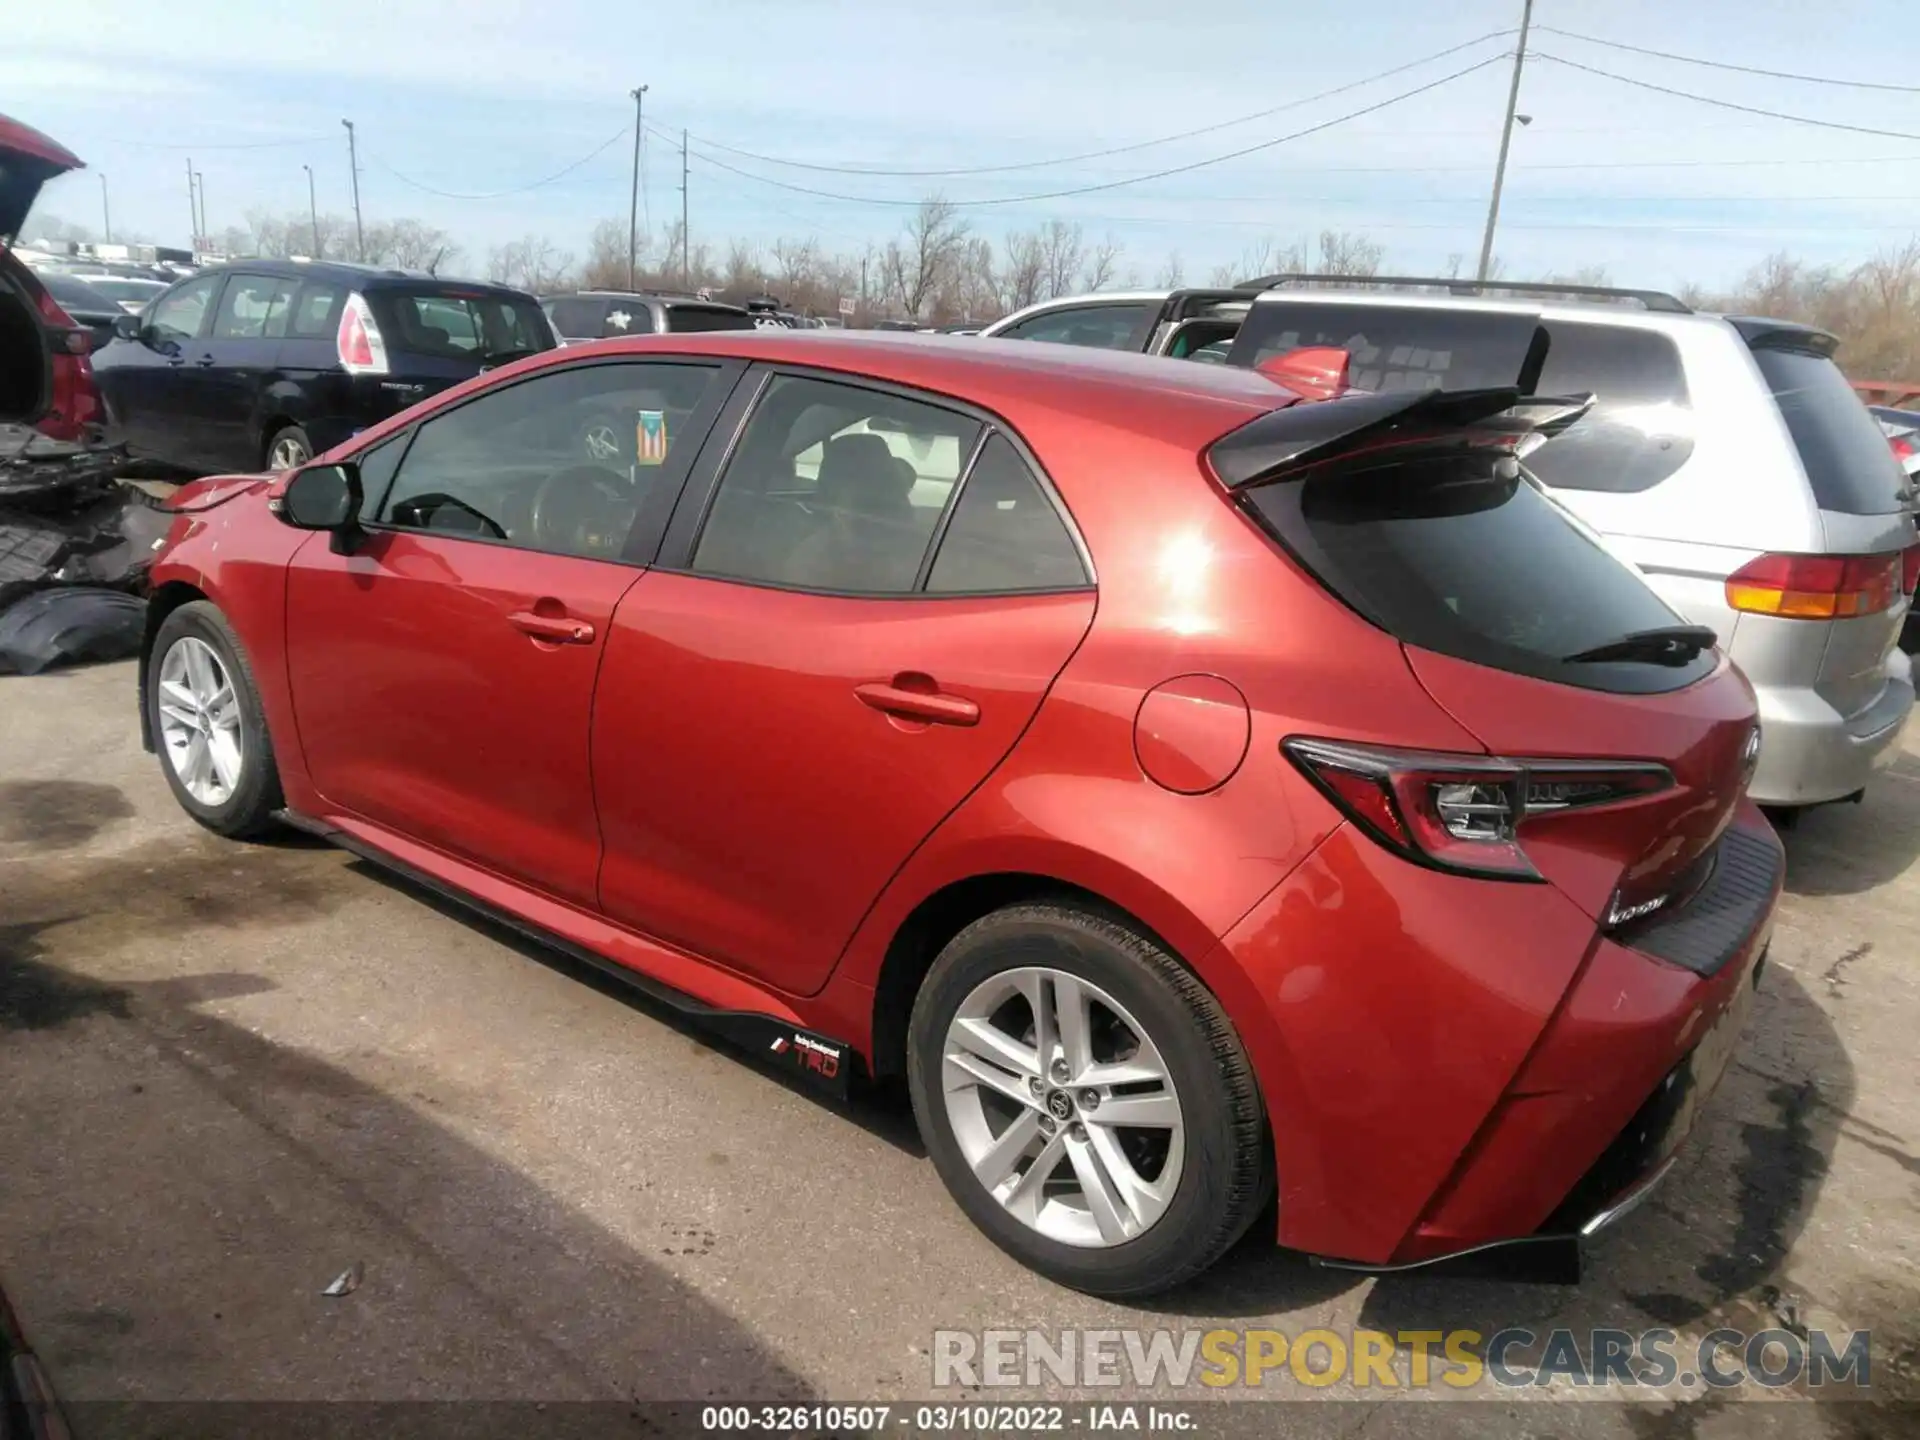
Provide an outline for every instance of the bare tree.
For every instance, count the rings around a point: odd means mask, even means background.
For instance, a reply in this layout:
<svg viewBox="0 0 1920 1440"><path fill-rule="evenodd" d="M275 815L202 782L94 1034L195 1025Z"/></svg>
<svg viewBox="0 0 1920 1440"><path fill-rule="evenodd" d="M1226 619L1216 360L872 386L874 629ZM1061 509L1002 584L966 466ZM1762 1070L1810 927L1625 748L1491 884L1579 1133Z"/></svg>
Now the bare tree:
<svg viewBox="0 0 1920 1440"><path fill-rule="evenodd" d="M1001 305L1008 311L1017 310L1036 303L1040 299L1044 264L1042 240L1038 232L1009 232L1003 243L1004 259L996 273L996 289Z"/></svg>
<svg viewBox="0 0 1920 1440"><path fill-rule="evenodd" d="M1180 252L1176 249L1168 254L1156 274L1154 283L1156 288L1173 289L1180 288L1184 282L1184 262Z"/></svg>
<svg viewBox="0 0 1920 1440"><path fill-rule="evenodd" d="M1088 252L1084 264L1082 283L1085 290L1096 293L1114 282L1121 246L1109 235Z"/></svg>
<svg viewBox="0 0 1920 1440"><path fill-rule="evenodd" d="M1074 293L1085 256L1084 237L1080 226L1056 219L1049 222L1040 233L1042 265L1041 298L1050 299Z"/></svg>
<svg viewBox="0 0 1920 1440"><path fill-rule="evenodd" d="M628 222L619 218L606 218L596 223L590 235L586 259L581 271L581 284L587 288L624 289L629 283L628 260ZM643 232L637 236L637 262L644 265L651 237Z"/></svg>
<svg viewBox="0 0 1920 1440"><path fill-rule="evenodd" d="M742 239L735 239L730 242L724 269L723 285L726 291L738 300L761 293L766 289L767 279L757 248L752 242Z"/></svg>
<svg viewBox="0 0 1920 1440"><path fill-rule="evenodd" d="M490 253L487 269L488 279L537 293L559 288L567 282L572 264L572 255L558 251L549 237L529 235L522 239L494 248Z"/></svg>
<svg viewBox="0 0 1920 1440"><path fill-rule="evenodd" d="M903 239L890 241L882 261L889 291L909 316L920 317L937 289L949 278L963 251L971 227L950 202L937 194L923 200L905 226Z"/></svg>
<svg viewBox="0 0 1920 1440"><path fill-rule="evenodd" d="M1384 247L1360 235L1345 231L1323 230L1318 237L1317 273L1346 276L1373 276L1378 274L1384 254ZM1296 246L1290 258L1296 261L1301 251ZM1285 268L1296 268L1296 264L1290 264Z"/></svg>
<svg viewBox="0 0 1920 1440"><path fill-rule="evenodd" d="M442 266L456 259L460 252L447 232L414 219L403 218L390 221L377 222L365 227L366 257L370 263L393 266L400 269L436 272ZM560 258L559 268L564 271L571 263L571 256Z"/></svg>
<svg viewBox="0 0 1920 1440"><path fill-rule="evenodd" d="M818 243L815 239L796 240L783 237L775 241L771 251L784 298L791 304L813 277L818 257Z"/></svg>

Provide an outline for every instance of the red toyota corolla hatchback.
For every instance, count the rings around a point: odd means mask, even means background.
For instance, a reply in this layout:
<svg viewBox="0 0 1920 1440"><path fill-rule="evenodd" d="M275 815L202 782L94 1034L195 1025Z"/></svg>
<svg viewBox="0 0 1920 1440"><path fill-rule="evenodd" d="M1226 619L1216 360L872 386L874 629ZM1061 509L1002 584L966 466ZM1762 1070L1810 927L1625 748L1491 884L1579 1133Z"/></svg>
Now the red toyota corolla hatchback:
<svg viewBox="0 0 1920 1440"><path fill-rule="evenodd" d="M1763 956L1784 864L1776 838L1743 793L1758 741L1752 693L1723 657L1529 480L1518 457L1581 409L1503 391L1300 400L1263 375L1087 351L942 337L759 333L598 342L516 363L411 409L288 477L204 480L186 488L154 571L142 721L180 803L207 827L243 836L289 820L588 957L823 1083L904 1074L931 1158L961 1208L1001 1247L1061 1283L1112 1296L1166 1288L1216 1261L1275 1193L1279 1243L1364 1269L1427 1262L1495 1242L1590 1233L1646 1193L1726 1061Z"/></svg>

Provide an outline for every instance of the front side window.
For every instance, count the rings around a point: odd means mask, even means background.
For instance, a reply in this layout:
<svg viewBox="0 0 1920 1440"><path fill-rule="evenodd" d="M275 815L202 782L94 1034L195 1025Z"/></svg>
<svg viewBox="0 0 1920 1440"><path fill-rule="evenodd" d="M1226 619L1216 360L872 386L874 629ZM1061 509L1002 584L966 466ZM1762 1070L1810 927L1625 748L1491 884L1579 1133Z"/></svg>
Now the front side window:
<svg viewBox="0 0 1920 1440"><path fill-rule="evenodd" d="M606 559L618 558L643 503L656 487L676 487L711 416L708 400L720 373L718 366L631 362L569 367L491 392L423 423L376 509L368 482L368 504L380 523L400 528L495 540L551 553Z"/></svg>
<svg viewBox="0 0 1920 1440"><path fill-rule="evenodd" d="M149 324L159 339L175 342L192 339L200 334L209 304L220 281L220 276L206 276L187 282L154 305Z"/></svg>
<svg viewBox="0 0 1920 1440"><path fill-rule="evenodd" d="M978 421L937 406L840 383L786 375L775 377L750 419L719 488L691 564L698 573L829 592L901 594L914 591L930 539L982 429Z"/></svg>
<svg viewBox="0 0 1920 1440"><path fill-rule="evenodd" d="M1140 304L1074 306L1039 315L999 333L1000 338L1030 340L1109 349L1139 349L1137 337L1151 318L1152 307Z"/></svg>

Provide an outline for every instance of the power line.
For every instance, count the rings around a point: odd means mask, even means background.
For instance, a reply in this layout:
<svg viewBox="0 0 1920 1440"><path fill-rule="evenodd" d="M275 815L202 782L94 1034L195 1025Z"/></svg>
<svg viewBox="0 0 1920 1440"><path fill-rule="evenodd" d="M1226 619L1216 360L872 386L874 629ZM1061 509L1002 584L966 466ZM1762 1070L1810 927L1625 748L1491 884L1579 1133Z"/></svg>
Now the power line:
<svg viewBox="0 0 1920 1440"><path fill-rule="evenodd" d="M1687 64L1777 79L1848 88L1920 94L1920 86L1861 81L1774 70L1700 58L1596 37L1544 24L1536 27L1542 31L1596 45Z"/></svg>
<svg viewBox="0 0 1920 1440"><path fill-rule="evenodd" d="M631 134L634 128L625 124L620 129L589 153L552 174L528 184L493 192L475 193L453 192L439 189L404 175L376 157L369 157L372 162L391 176L412 188L443 198L461 200L490 200L529 192L555 182L579 169Z"/></svg>
<svg viewBox="0 0 1920 1440"><path fill-rule="evenodd" d="M974 208L1035 202L1106 191L1203 169L1315 134L1366 114L1370 114L1432 90L1508 58L1505 54L1492 56L1446 76L1312 126L1227 153L1152 172L1107 182L1023 195L949 201L954 208ZM796 193L851 203L914 208L923 201L841 194L795 185L741 169L695 149L703 162L756 182Z"/></svg>
<svg viewBox="0 0 1920 1440"><path fill-rule="evenodd" d="M712 149L766 164L823 173L882 177L958 177L1004 173L1067 165L1139 151L1196 137L1262 119L1365 86L1481 44L1516 33L1510 28L1489 32L1424 57L1333 88L1266 109L1186 131L1096 151L1037 160L977 167L894 169L817 163L770 156L734 147L695 133L691 138Z"/></svg>
<svg viewBox="0 0 1920 1440"><path fill-rule="evenodd" d="M1876 136L1920 141L1920 132L1907 132L1817 119L1733 102L1644 81L1573 61L1541 51L1530 52L1536 58L1628 85L1717 107L1815 127Z"/></svg>

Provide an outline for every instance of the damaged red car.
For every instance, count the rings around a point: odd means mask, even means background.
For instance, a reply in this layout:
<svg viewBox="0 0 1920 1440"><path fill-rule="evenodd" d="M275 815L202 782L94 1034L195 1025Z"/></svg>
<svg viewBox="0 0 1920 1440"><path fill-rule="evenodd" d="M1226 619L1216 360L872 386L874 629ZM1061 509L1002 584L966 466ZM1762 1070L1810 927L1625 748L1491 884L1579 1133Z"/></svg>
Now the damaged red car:
<svg viewBox="0 0 1920 1440"><path fill-rule="evenodd" d="M290 475L206 480L186 487L154 574L141 695L144 731L184 809L230 836L291 822L583 956L824 1086L903 1077L933 1164L958 1205L996 1244L1059 1283L1114 1297L1163 1290L1209 1267L1258 1219L1282 1245L1358 1269L1417 1265L1508 1242L1563 1251L1632 1208L1662 1173L1734 1045L1765 954L1784 863L1778 841L1744 793L1759 743L1753 694L1703 630L1685 624L1527 475L1528 447L1578 421L1585 403L1511 389L1306 399L1269 375L967 338L766 332L603 341L527 359L416 406Z"/></svg>
<svg viewBox="0 0 1920 1440"><path fill-rule="evenodd" d="M73 442L93 438L103 420L88 358L95 337L61 308L37 277L10 249L45 182L83 164L76 156L37 130L0 114L0 357L0 424L34 426L51 439Z"/></svg>

